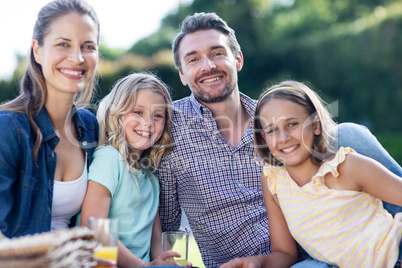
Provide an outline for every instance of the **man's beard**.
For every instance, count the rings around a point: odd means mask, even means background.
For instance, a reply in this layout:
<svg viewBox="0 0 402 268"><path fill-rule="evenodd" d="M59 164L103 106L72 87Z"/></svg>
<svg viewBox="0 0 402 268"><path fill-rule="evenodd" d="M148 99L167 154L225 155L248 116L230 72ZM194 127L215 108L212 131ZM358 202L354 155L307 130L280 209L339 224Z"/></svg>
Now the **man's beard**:
<svg viewBox="0 0 402 268"><path fill-rule="evenodd" d="M201 92L201 94L198 93L200 92L194 92L193 90L194 95L198 101L205 103L214 103L221 102L227 99L231 94L234 91L235 87L231 87L228 85L226 85L222 93L222 94L219 95L214 97L210 97L207 93Z"/></svg>
<svg viewBox="0 0 402 268"><path fill-rule="evenodd" d="M227 99L232 93L235 89L236 87L236 83L232 84L226 84L222 92L217 96L210 96L199 87L198 90L192 90L193 93L197 100L204 103L216 103L221 102Z"/></svg>

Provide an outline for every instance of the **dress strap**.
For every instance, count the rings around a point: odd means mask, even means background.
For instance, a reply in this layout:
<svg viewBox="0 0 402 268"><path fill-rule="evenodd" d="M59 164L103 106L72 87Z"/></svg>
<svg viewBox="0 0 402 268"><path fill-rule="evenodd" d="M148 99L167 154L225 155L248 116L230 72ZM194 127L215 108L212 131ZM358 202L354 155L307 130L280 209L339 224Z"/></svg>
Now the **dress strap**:
<svg viewBox="0 0 402 268"><path fill-rule="evenodd" d="M330 173L335 177L339 177L338 166L345 161L346 157L346 155L350 153L351 152L355 152L354 150L349 147L340 147L339 149L333 158L323 163L320 168L316 175L313 176L312 181L314 185L325 185L323 179L326 174Z"/></svg>

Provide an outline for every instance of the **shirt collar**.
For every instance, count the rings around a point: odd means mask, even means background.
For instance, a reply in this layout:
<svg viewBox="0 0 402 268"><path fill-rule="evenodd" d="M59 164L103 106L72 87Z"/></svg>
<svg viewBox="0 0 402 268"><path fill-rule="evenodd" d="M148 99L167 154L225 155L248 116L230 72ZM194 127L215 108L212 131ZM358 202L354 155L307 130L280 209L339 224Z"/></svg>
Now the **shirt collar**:
<svg viewBox="0 0 402 268"><path fill-rule="evenodd" d="M202 117L202 113L201 109L204 107L207 108L199 102L195 97L193 93L192 93L189 98L190 102L192 105L195 111L198 116Z"/></svg>
<svg viewBox="0 0 402 268"><path fill-rule="evenodd" d="M246 95L241 92L239 92L240 96L240 100L242 104L245 108L250 117L253 117L257 102L256 100L252 99ZM191 103L194 108L194 109L199 116L202 116L202 112L201 109L209 109L206 107L198 101L195 97L193 93L192 93L189 98Z"/></svg>

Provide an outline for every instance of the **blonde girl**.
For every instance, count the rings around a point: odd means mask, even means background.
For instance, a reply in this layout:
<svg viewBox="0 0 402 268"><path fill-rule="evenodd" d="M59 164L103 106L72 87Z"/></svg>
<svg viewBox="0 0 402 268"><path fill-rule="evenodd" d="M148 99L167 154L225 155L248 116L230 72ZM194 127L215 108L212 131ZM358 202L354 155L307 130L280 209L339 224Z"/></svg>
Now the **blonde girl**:
<svg viewBox="0 0 402 268"><path fill-rule="evenodd" d="M160 158L171 149L170 129L171 117L171 99L168 91L162 82L153 75L148 73L135 73L127 76L118 81L110 92L100 103L97 114L97 118L100 123L100 147L95 151L92 164L89 169L89 177L88 188L82 208L81 224L86 225L90 216L118 218L120 223L118 251L118 267L139 267L151 265L176 264L166 259L179 254L169 251L161 254L161 229L158 211L160 190L157 178L152 172L157 169Z"/></svg>

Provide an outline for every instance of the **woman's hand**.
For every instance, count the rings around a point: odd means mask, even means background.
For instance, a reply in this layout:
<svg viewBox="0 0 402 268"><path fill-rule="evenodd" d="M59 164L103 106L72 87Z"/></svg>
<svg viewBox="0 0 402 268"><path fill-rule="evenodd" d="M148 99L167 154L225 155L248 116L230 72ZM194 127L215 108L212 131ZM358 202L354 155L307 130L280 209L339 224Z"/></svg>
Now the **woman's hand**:
<svg viewBox="0 0 402 268"><path fill-rule="evenodd" d="M174 257L178 258L182 256L180 254L176 252L171 250L167 250L161 254L156 258L145 266L169 265L181 266L180 264L172 260L169 260L169 258L173 258ZM192 267L192 264L188 262L187 267Z"/></svg>

